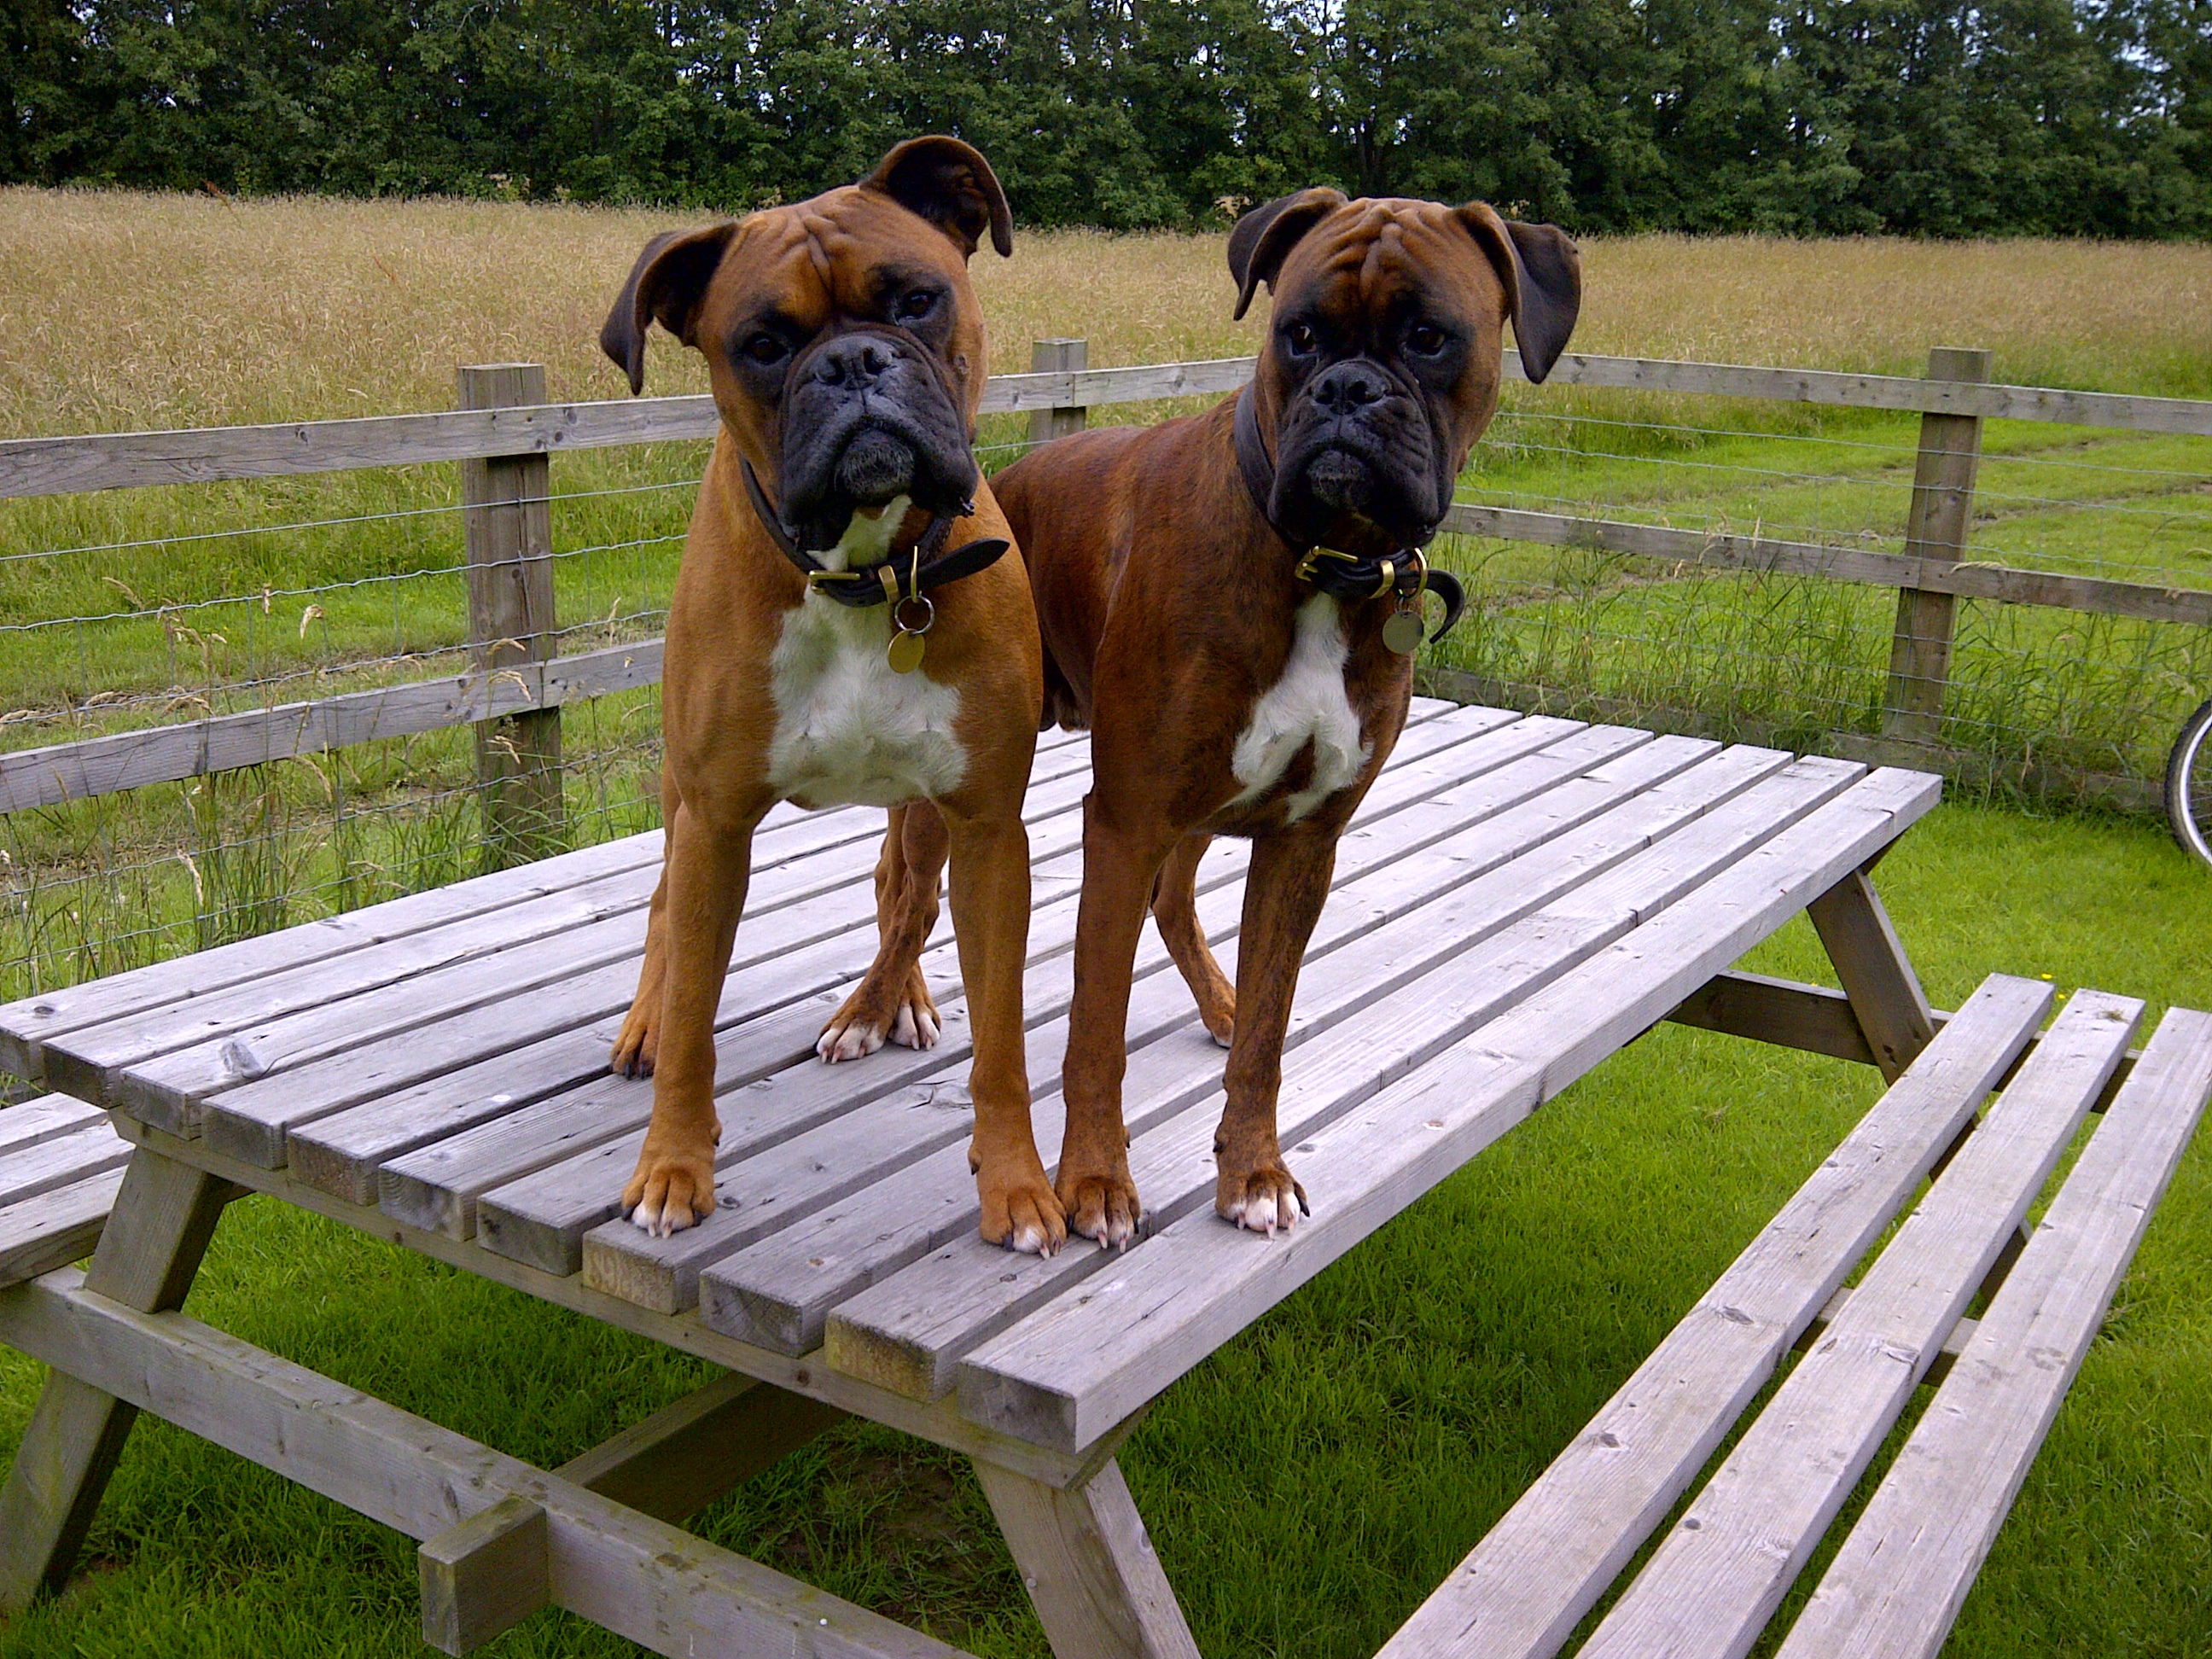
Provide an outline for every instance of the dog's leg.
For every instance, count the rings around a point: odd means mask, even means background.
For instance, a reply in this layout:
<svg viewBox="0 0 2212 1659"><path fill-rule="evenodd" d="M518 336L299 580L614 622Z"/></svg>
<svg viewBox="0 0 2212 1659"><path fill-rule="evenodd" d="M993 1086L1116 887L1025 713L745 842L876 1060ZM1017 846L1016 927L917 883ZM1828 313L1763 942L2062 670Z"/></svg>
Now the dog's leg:
<svg viewBox="0 0 2212 1659"><path fill-rule="evenodd" d="M680 813L680 796L667 769L664 768L661 788L665 833L663 867L649 905L646 944L639 986L611 1054L611 1069L617 1075L631 1078L650 1076L654 1070L657 1046L657 1028L663 1001L666 960L665 915L668 884L667 872Z"/></svg>
<svg viewBox="0 0 2212 1659"><path fill-rule="evenodd" d="M1127 1160L1127 1134L1121 1112L1127 1021L1134 954L1157 877L1176 838L1173 830L1133 834L1105 820L1096 788L1085 801L1084 878L1079 900L1069 1040L1062 1074L1066 1119L1056 1188L1072 1229L1103 1244L1121 1248L1133 1237L1141 1211Z"/></svg>
<svg viewBox="0 0 2212 1659"><path fill-rule="evenodd" d="M1195 915L1195 884L1199 866L1212 838L1192 833L1180 839L1160 869L1153 890L1151 909L1168 951L1194 994L1200 1016L1216 1042L1224 1048L1231 1046L1236 1009L1235 992L1210 949Z"/></svg>
<svg viewBox="0 0 2212 1659"><path fill-rule="evenodd" d="M951 900L973 1041L970 1087L975 1119L969 1159L977 1178L982 1238L1027 1253L1055 1254L1066 1237L1063 1212L1040 1160L1031 1126L1023 1012L1023 989L1030 902L1030 877L1026 827L1016 811L997 818L950 817Z"/></svg>
<svg viewBox="0 0 2212 1659"><path fill-rule="evenodd" d="M1281 1159L1275 1115L1283 1047L1303 954L1328 893L1334 866L1336 837L1334 826L1322 834L1306 828L1255 840L1247 882L1238 950L1236 1030L1224 1078L1226 1103L1216 1135L1218 1212L1235 1224L1270 1233L1290 1227L1306 1206L1305 1194Z"/></svg>
<svg viewBox="0 0 2212 1659"><path fill-rule="evenodd" d="M715 1206L714 1151L720 1127L714 1104L714 1020L748 885L751 835L761 811L745 813L733 824L708 824L687 805L679 809L665 865L665 980L653 1112L638 1164L623 1195L623 1210L640 1228L665 1236L702 1220Z"/></svg>
<svg viewBox="0 0 2212 1659"><path fill-rule="evenodd" d="M934 1047L942 1024L917 961L939 917L940 877L947 854L947 829L936 805L922 799L892 808L876 873L879 934L879 951L867 975L823 1030L816 1050L826 1062L849 1060L874 1051L889 1040L915 1049Z"/></svg>

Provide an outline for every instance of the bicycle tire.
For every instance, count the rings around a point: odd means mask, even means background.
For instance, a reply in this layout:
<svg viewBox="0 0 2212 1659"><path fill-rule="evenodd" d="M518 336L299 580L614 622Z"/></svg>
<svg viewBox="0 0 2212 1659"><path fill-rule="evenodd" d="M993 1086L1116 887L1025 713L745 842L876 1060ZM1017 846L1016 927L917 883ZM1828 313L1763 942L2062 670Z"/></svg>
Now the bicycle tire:
<svg viewBox="0 0 2212 1659"><path fill-rule="evenodd" d="M2183 848L2209 866L2212 866L2212 700L2208 700L2187 720L2170 755L2164 783L2164 800L2171 830Z"/></svg>

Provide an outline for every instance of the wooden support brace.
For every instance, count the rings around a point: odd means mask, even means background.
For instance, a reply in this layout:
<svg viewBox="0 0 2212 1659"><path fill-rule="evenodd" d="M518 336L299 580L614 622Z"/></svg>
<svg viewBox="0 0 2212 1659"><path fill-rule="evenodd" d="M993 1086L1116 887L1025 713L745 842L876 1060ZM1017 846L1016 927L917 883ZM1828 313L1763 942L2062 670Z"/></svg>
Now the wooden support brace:
<svg viewBox="0 0 2212 1659"><path fill-rule="evenodd" d="M1087 1484L1059 1490L978 1459L974 1465L1057 1659L1198 1659L1198 1650L1116 1462L1109 1459Z"/></svg>
<svg viewBox="0 0 2212 1659"><path fill-rule="evenodd" d="M550 1602L548 1522L544 1509L526 1497L513 1495L423 1542L417 1551L422 1634L425 1644L449 1655L465 1655Z"/></svg>
<svg viewBox="0 0 2212 1659"><path fill-rule="evenodd" d="M416 1539L436 1537L513 1497L544 1513L552 1601L655 1651L668 1655L793 1653L816 1659L962 1659L956 1650L603 1497L237 1340L176 1312L142 1314L88 1290L82 1275L66 1268L0 1292L0 1340L137 1407L157 1407L165 1419ZM527 1522L519 1509L487 1525L526 1562ZM492 1598L479 1594L455 1616L480 1617ZM473 1566L477 1549L445 1552Z"/></svg>
<svg viewBox="0 0 2212 1659"><path fill-rule="evenodd" d="M732 1372L673 1403L555 1471L558 1476L659 1519L678 1522L850 1415L834 1406Z"/></svg>
<svg viewBox="0 0 2212 1659"><path fill-rule="evenodd" d="M0 1613L15 1613L66 1582L135 1420L137 1405L58 1366L47 1380L0 1492ZM125 1309L149 1313L182 1305L224 1205L241 1192L229 1183L141 1149L135 1153L85 1280L86 1287Z"/></svg>
<svg viewBox="0 0 2212 1659"><path fill-rule="evenodd" d="M1808 913L1835 968L1856 1018L1886 1081L1894 1082L1931 1040L1936 1027L1929 1002L1893 926L1863 868L1844 878L1808 907Z"/></svg>

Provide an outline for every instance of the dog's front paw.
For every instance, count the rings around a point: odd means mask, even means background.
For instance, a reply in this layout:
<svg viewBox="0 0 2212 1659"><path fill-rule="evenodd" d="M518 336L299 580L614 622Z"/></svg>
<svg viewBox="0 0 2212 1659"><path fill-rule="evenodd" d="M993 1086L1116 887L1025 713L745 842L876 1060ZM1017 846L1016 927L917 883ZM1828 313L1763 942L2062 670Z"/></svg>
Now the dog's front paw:
<svg viewBox="0 0 2212 1659"><path fill-rule="evenodd" d="M935 1047L941 1034L941 1018L918 967L905 975L904 981L886 991L872 976L856 989L824 1027L816 1044L817 1054L826 1062L836 1063L874 1053L887 1040L917 1050Z"/></svg>
<svg viewBox="0 0 2212 1659"><path fill-rule="evenodd" d="M632 1223L652 1236L665 1237L703 1221L717 1206L714 1164L711 1142L703 1152L669 1152L657 1150L650 1144L641 1152L638 1165L622 1197L623 1211Z"/></svg>
<svg viewBox="0 0 2212 1659"><path fill-rule="evenodd" d="M1066 1212L1070 1231L1110 1249L1125 1249L1134 1237L1141 1214L1141 1204L1126 1168L1091 1170L1070 1168L1064 1160L1058 1188L1058 1197Z"/></svg>
<svg viewBox="0 0 2212 1659"><path fill-rule="evenodd" d="M1217 1212L1234 1224L1272 1236L1278 1231L1290 1231L1299 1215L1311 1215L1304 1189L1279 1161L1273 1161L1241 1175L1224 1166L1217 1180Z"/></svg>
<svg viewBox="0 0 2212 1659"><path fill-rule="evenodd" d="M1013 1167L995 1167L988 1164L976 1172L981 1213L979 1232L987 1243L1006 1246L1021 1254L1055 1255L1066 1240L1067 1228L1062 1206L1038 1163L1032 1158Z"/></svg>

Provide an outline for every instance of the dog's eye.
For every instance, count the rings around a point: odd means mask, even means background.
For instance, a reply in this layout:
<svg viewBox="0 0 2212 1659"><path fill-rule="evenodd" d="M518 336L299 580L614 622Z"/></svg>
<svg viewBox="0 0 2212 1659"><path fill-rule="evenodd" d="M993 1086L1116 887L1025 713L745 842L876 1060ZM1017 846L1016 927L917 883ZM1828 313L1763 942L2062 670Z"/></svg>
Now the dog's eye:
<svg viewBox="0 0 2212 1659"><path fill-rule="evenodd" d="M1316 333L1310 325L1303 322L1296 322L1289 325L1285 331L1285 341L1295 354L1303 355L1313 350L1318 343Z"/></svg>
<svg viewBox="0 0 2212 1659"><path fill-rule="evenodd" d="M781 338L771 332L762 331L749 337L741 348L744 356L755 363L763 366L772 366L782 361L788 354L787 345Z"/></svg>
<svg viewBox="0 0 2212 1659"><path fill-rule="evenodd" d="M918 289L909 292L898 301L895 311L898 319L903 322L917 321L928 315L936 307L939 296L932 291Z"/></svg>
<svg viewBox="0 0 2212 1659"><path fill-rule="evenodd" d="M1411 330L1407 337L1408 348L1418 355L1434 356L1444 349L1448 337L1442 329L1428 325L1420 325Z"/></svg>

